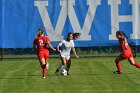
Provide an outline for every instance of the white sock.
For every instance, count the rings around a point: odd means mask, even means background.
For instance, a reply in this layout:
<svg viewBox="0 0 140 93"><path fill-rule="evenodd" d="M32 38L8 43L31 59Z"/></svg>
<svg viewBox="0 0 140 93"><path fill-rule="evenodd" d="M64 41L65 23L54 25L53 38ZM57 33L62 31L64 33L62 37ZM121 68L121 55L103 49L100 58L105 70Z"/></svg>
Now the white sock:
<svg viewBox="0 0 140 93"><path fill-rule="evenodd" d="M49 69L49 63L47 61L46 68Z"/></svg>

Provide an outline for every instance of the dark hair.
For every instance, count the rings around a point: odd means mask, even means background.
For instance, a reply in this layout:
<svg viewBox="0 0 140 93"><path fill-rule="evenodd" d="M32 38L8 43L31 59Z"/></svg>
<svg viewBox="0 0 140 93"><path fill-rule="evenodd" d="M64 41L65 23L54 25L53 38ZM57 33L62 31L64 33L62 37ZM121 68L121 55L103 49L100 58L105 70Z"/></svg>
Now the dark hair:
<svg viewBox="0 0 140 93"><path fill-rule="evenodd" d="M39 28L38 31L40 31L40 30L44 32L43 28Z"/></svg>
<svg viewBox="0 0 140 93"><path fill-rule="evenodd" d="M118 31L115 33L125 37L127 40L128 38L124 32L119 30L120 31Z"/></svg>
<svg viewBox="0 0 140 93"><path fill-rule="evenodd" d="M75 33L69 32L67 36L67 41L70 41L70 38L69 38L72 33L73 36L73 40L75 40L79 38L81 34L82 33Z"/></svg>
<svg viewBox="0 0 140 93"><path fill-rule="evenodd" d="M40 29L39 27L38 32L36 36L36 38L40 37L44 32L44 31L41 27Z"/></svg>
<svg viewBox="0 0 140 93"><path fill-rule="evenodd" d="M75 40L79 38L81 34L82 33L74 33L73 36L74 41Z"/></svg>

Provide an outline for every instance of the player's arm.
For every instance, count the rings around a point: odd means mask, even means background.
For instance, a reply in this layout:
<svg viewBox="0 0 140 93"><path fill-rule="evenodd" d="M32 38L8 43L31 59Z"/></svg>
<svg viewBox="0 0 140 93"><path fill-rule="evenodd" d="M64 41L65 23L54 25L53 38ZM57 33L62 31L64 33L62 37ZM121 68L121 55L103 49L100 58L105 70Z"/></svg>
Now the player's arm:
<svg viewBox="0 0 140 93"><path fill-rule="evenodd" d="M47 42L48 46L54 51L56 51L56 49L52 46L50 42Z"/></svg>
<svg viewBox="0 0 140 93"><path fill-rule="evenodd" d="M36 38L33 42L33 48L36 49Z"/></svg>
<svg viewBox="0 0 140 93"><path fill-rule="evenodd" d="M46 42L49 47L54 51L56 51L56 49L51 45L50 40L47 36L45 36Z"/></svg>
<svg viewBox="0 0 140 93"><path fill-rule="evenodd" d="M79 57L76 52L74 47L72 47L72 50L76 58L80 58Z"/></svg>
<svg viewBox="0 0 140 93"><path fill-rule="evenodd" d="M60 46L58 43L57 48L58 52L61 53Z"/></svg>
<svg viewBox="0 0 140 93"><path fill-rule="evenodd" d="M57 45L57 49L60 54L61 52L60 48L64 42L64 40L63 40Z"/></svg>

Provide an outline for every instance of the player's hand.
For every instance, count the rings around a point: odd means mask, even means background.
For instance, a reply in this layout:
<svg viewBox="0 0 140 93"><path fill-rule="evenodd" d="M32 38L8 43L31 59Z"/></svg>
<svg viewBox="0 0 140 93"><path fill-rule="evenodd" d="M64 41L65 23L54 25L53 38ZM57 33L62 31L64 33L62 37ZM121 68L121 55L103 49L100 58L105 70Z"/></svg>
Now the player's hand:
<svg viewBox="0 0 140 93"><path fill-rule="evenodd" d="M61 53L61 50L58 50L59 53Z"/></svg>
<svg viewBox="0 0 140 93"><path fill-rule="evenodd" d="M78 60L80 58L77 54L76 57Z"/></svg>
<svg viewBox="0 0 140 93"><path fill-rule="evenodd" d="M37 48L35 47L37 46L33 45L33 49Z"/></svg>
<svg viewBox="0 0 140 93"><path fill-rule="evenodd" d="M56 51L56 49L53 49L53 51Z"/></svg>

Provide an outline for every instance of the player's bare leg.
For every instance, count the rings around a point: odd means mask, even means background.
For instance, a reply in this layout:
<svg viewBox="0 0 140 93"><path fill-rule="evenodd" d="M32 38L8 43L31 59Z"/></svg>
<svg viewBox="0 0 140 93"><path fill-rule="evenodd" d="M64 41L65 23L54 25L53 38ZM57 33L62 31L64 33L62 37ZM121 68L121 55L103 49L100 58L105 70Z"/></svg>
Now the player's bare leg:
<svg viewBox="0 0 140 93"><path fill-rule="evenodd" d="M46 67L45 59L43 58L39 60L40 62L40 64L42 68L42 77L45 78L46 78L46 72L47 74Z"/></svg>
<svg viewBox="0 0 140 93"><path fill-rule="evenodd" d="M129 63L132 65L137 66L135 67L140 68L140 64L136 62L135 62L133 57L132 57L128 59Z"/></svg>

